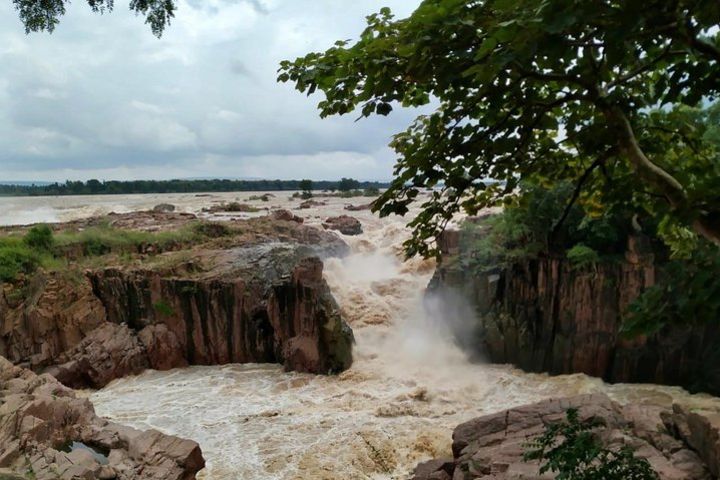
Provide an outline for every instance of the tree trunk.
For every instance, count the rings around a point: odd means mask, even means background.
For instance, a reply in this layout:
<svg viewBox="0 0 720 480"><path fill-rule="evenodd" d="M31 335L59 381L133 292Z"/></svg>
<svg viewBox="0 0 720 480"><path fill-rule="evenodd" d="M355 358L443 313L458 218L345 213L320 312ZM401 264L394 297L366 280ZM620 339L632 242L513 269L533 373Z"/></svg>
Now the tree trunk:
<svg viewBox="0 0 720 480"><path fill-rule="evenodd" d="M603 113L610 123L616 130L620 150L632 164L636 172L647 182L657 189L667 200L674 211L679 214L685 214L695 218L690 222L695 232L720 247L720 210L715 210L711 212L701 212L689 204L684 187L669 173L649 160L640 147L628 118L618 106L603 108Z"/></svg>

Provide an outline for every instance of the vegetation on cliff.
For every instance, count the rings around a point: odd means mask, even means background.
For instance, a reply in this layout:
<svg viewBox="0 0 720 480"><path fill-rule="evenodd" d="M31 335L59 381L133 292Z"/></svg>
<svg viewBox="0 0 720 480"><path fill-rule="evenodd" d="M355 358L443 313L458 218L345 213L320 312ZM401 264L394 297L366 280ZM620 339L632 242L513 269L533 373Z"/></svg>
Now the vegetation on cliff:
<svg viewBox="0 0 720 480"><path fill-rule="evenodd" d="M41 267L47 270L63 270L69 268L71 263L82 265L93 258L113 253L121 255L136 253L143 247L152 246L151 250L161 252L170 247L183 245L188 246L194 243L223 235L213 223L205 222L195 222L181 228L154 232L116 228L104 223L83 229L62 231L55 234L48 225L38 225L31 228L23 235L11 234L0 237L0 282L13 282L23 275L31 274Z"/></svg>
<svg viewBox="0 0 720 480"><path fill-rule="evenodd" d="M646 459L636 457L632 449L627 446L614 450L605 447L594 432L598 427L605 426L603 419L597 417L580 421L578 410L570 407L566 413L566 420L546 425L544 433L529 442L524 456L524 460L537 460L541 461L540 475L550 472L557 474L556 480L599 480L616 479L655 480L659 478Z"/></svg>
<svg viewBox="0 0 720 480"><path fill-rule="evenodd" d="M675 230L682 229L720 245L720 160L702 116L717 116L717 104L707 113L690 107L712 104L720 92L720 8L715 0L669 2L529 0L425 0L409 18L395 19L388 8L367 17L368 25L355 43L341 39L329 50L282 63L279 81L292 82L299 91L325 94L318 106L322 117L360 111L360 116L388 115L398 103L410 108L432 104L435 112L421 116L405 131L396 135L391 145L398 154L394 182L374 206L382 215L406 213L423 188L438 188L422 205L422 212L410 222L415 234L407 244L408 253L437 254L435 239L458 210L473 214L485 207L501 204L517 193L519 182L531 179L552 184L570 180L575 186L574 201L593 209L606 210L629 202ZM503 182L489 185L482 181L489 177Z"/></svg>
<svg viewBox="0 0 720 480"><path fill-rule="evenodd" d="M553 256L564 257L576 268L592 269L594 264L624 261L629 235L644 239L647 243L644 247L653 258L659 270L656 284L645 290L628 308L624 316L623 332L630 336L655 332L665 325L685 323L701 324L713 321L720 316L720 255L716 246L686 230L678 229L674 232L685 232L685 236L669 235L666 221L638 211L631 205L614 204L612 209L593 211L581 204L573 204L567 209L575 187L570 182L561 182L550 190L532 183L521 184L522 193L500 213L465 223L461 235L461 260L470 268L482 271L499 267L508 268L515 264L542 257Z"/></svg>

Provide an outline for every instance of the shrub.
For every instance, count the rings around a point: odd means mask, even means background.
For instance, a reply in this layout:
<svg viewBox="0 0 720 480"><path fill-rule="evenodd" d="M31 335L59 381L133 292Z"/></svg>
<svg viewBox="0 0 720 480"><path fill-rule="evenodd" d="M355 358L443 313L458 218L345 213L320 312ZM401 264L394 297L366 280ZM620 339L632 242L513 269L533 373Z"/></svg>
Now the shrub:
<svg viewBox="0 0 720 480"><path fill-rule="evenodd" d="M216 238L229 235L231 232L228 226L224 224L216 222L204 222L194 225L194 231L198 234L212 238Z"/></svg>
<svg viewBox="0 0 720 480"><path fill-rule="evenodd" d="M540 475L550 472L557 473L556 480L658 480L659 478L646 459L635 457L633 451L628 446L613 450L604 448L594 431L605 424L601 419L594 418L580 422L577 409L568 409L566 413L566 421L546 425L545 432L527 444L524 456L525 460L540 460Z"/></svg>
<svg viewBox="0 0 720 480"><path fill-rule="evenodd" d="M21 273L31 273L36 270L39 265L39 260L38 256L35 252L25 245L6 245L0 246L0 281L9 282L15 281Z"/></svg>
<svg viewBox="0 0 720 480"><path fill-rule="evenodd" d="M54 244L54 239L52 229L46 225L39 225L31 228L24 237L24 242L29 248L37 250L50 251Z"/></svg>
<svg viewBox="0 0 720 480"><path fill-rule="evenodd" d="M566 254L568 260L574 267L579 268L600 262L600 258L598 252L591 248L581 243L574 246L567 251Z"/></svg>

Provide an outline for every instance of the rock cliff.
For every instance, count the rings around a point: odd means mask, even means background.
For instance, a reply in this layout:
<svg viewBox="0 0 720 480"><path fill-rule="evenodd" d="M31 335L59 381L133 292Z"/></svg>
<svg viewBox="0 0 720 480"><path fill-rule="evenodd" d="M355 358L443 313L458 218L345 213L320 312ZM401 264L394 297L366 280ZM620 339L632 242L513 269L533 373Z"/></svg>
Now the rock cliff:
<svg viewBox="0 0 720 480"><path fill-rule="evenodd" d="M190 365L259 362L281 363L288 370L325 374L343 371L351 365L352 332L345 323L322 275L323 265L318 255L341 252L347 246L335 235L289 220L266 218L234 223L234 233L200 246L145 258L129 264L88 268L83 272L38 273L22 287L4 285L0 301L0 354L16 364L53 375L67 386L99 388L116 378L150 368L162 370Z"/></svg>
<svg viewBox="0 0 720 480"><path fill-rule="evenodd" d="M562 258L547 257L521 262L502 268L473 268L464 262L458 232L449 232L439 243L445 255L427 291L451 306L468 300L471 313L455 324L460 344L469 351L493 362L514 364L528 371L549 372L553 374L584 373L613 382L645 382L679 385L716 394L720 392L720 366L715 347L720 339L720 331L716 325L665 327L656 334L628 339L618 334L626 307L662 273L637 238L630 238L625 259L578 268Z"/></svg>

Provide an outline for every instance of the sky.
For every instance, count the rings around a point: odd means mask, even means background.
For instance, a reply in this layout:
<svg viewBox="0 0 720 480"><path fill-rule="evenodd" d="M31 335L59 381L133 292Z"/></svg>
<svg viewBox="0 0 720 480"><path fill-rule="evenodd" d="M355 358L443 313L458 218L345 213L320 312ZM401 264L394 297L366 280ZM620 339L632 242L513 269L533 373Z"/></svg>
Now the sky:
<svg viewBox="0 0 720 480"><path fill-rule="evenodd" d="M278 62L329 48L336 40L356 38L365 25L365 16L387 5L399 16L408 16L421 0L180 0L175 19L160 40L153 36L142 18L128 11L127 0L116 0L113 13L93 14L85 1L72 2L54 33L26 33L10 1L0 3L0 181L25 180L37 181L202 178L336 179L344 176L367 180L391 179L394 155L387 146L392 134L405 129L418 112L398 109L389 116L355 121L357 115L320 119L315 108L322 96L308 97L276 81Z"/></svg>

